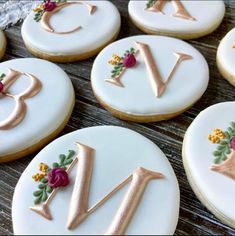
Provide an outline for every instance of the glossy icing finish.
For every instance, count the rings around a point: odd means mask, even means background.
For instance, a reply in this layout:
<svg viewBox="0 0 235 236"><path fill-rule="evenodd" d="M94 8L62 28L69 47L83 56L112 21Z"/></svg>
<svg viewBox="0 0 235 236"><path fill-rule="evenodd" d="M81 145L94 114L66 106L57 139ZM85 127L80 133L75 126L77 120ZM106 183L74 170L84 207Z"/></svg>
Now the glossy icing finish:
<svg viewBox="0 0 235 236"><path fill-rule="evenodd" d="M235 86L235 48L233 47L235 44L235 28L228 32L227 34L222 40L218 48L217 55L217 61L220 65L221 69L222 69L232 77L233 77L234 84Z"/></svg>
<svg viewBox="0 0 235 236"><path fill-rule="evenodd" d="M174 172L165 156L156 145L141 135L131 130L119 127L109 126L102 126L89 128L79 130L64 136L54 141L45 148L34 158L21 177L17 185L13 199L12 214L13 216L14 234L77 234L81 235L86 234L102 234L113 231L116 227L116 223L119 222L120 210L125 209L127 201L123 201L124 205L120 205L125 196L130 196L131 192L127 192L138 182L140 177L144 183L152 178L148 176L146 169L163 174L164 178L155 180L151 180L148 184L145 190L142 198L126 230L126 234L173 234L175 230L178 219L179 207L179 190L177 181ZM88 217L77 227L73 230L67 230L67 224L70 202L76 177L79 170L79 156L78 162L74 167L69 175L71 184L65 188L58 191L50 203L50 211L53 216L53 220L49 221L29 209L33 202L33 197L32 192L35 187L36 183L32 181L31 177L37 168L38 163L46 161L49 166L58 159L59 154L67 152L67 150L77 150L77 142L81 143L93 149L93 166L89 197L87 203L91 210ZM116 192L104 203L98 203L106 194L110 192L132 174L135 180L130 182L124 181L128 185L124 185ZM131 204L127 204L130 210L126 216L128 220L136 201ZM24 220L31 219L27 225L23 224ZM115 223L108 229L113 218ZM144 188L142 183L140 190Z"/></svg>
<svg viewBox="0 0 235 236"><path fill-rule="evenodd" d="M181 1L183 7L188 14L188 16L183 18L182 14L178 14L183 11L180 7L180 12L176 12L179 8L174 1L169 1L159 8L163 10L156 13L156 6L154 11L146 10L146 5L148 1L129 1L129 13L131 17L136 23L140 25L147 30L150 30L162 33L171 33L176 35L180 33L181 35L184 34L187 36L187 34L205 34L209 33L214 26L218 26L221 22L223 18L225 11L225 7L223 1ZM207 14L209 10L210 14Z"/></svg>
<svg viewBox="0 0 235 236"><path fill-rule="evenodd" d="M184 156L184 163L187 169L188 176L194 185L194 189L200 196L200 198L207 207L215 214L232 227L235 227L235 207L234 202L235 190L233 178L225 176L213 168L216 165L213 165L214 159L213 153L215 150L215 145L208 141L208 135L212 132L215 127L226 131L232 121L234 122L235 106L235 102L227 102L214 105L201 112L196 118L188 129L186 135L184 142L183 154ZM228 160L234 156L232 151L229 157L228 155ZM212 172L211 167L214 169Z"/></svg>
<svg viewBox="0 0 235 236"><path fill-rule="evenodd" d="M24 119L16 126L8 130L0 130L0 161L2 156L4 156L21 151L36 144L54 132L65 120L72 108L74 101L74 91L69 77L56 65L46 61L37 59L27 58L29 59L18 59L4 62L0 64L0 72L7 74L8 68L35 76L41 84L42 88L38 94L24 101L27 108ZM28 76L22 75L7 89L7 92L13 95L20 94L27 92L31 83ZM0 121L7 119L14 109L15 103L13 99L4 96L0 98Z"/></svg>
<svg viewBox="0 0 235 236"><path fill-rule="evenodd" d="M190 106L200 98L207 88L209 77L209 72L207 63L202 55L194 48L190 45L180 40L167 37L157 36L135 36L120 40L106 47L97 57L93 65L91 76L92 86L95 94L107 105L119 111L129 114L146 116L150 115L169 114L175 113L184 110ZM105 81L110 78L112 67L108 62L113 53L120 55L128 48L132 47L136 48L135 42L140 42L148 45L155 63L163 80L160 84L167 83L167 78L171 78L164 92L160 98L156 98L151 85L148 70L148 68L151 72L152 66L146 67L144 59L140 52L136 55L137 63L133 68L125 70L120 80L124 87L116 86ZM187 54L189 60L185 60L178 64L177 70L172 69L176 62L175 52L182 54ZM201 73L192 73L192 71L198 71ZM174 72L173 74L169 72Z"/></svg>
<svg viewBox="0 0 235 236"><path fill-rule="evenodd" d="M77 55L92 51L102 46L116 35L119 30L121 21L119 12L113 4L107 1L88 1L89 4L96 6L96 11L92 14L89 13L89 9L87 9L87 4L71 4L65 8L62 9L53 15L50 19L50 26L57 32L72 31L79 26L81 26L81 30L68 34L57 34L47 31L42 27L40 22L37 22L33 19L35 14L33 11L24 22L22 28L22 37L27 44L38 51L53 55Z"/></svg>
<svg viewBox="0 0 235 236"><path fill-rule="evenodd" d="M0 122L0 130L7 130L13 128L19 124L24 118L26 114L27 110L27 107L25 103L25 100L30 98L38 94L42 87L41 83L34 75L20 72L12 69L8 69L7 75L5 76L1 82L3 86L3 90L0 94L0 98L6 97L11 98L13 99L15 103L15 107L12 113L4 120ZM30 85L21 93L14 95L10 94L8 91L10 87L14 84L17 79L24 75L28 77L30 82Z"/></svg>

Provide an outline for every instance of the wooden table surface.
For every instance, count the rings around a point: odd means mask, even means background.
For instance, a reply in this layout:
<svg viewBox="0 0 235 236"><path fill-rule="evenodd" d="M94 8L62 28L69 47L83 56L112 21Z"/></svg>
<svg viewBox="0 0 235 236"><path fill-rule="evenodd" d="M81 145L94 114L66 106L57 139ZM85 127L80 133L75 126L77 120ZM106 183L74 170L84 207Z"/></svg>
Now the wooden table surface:
<svg viewBox="0 0 235 236"><path fill-rule="evenodd" d="M208 235L212 234L235 235L235 230L223 224L200 203L193 192L187 180L182 162L181 151L183 138L187 128L200 111L215 103L235 100L235 88L223 80L216 67L216 51L219 43L225 34L235 26L235 1L226 1L226 14L224 20L219 28L211 35L195 40L191 40L188 42L198 49L206 58L210 68L210 81L208 89L202 98L192 108L181 115L169 121L146 124L140 124L122 121L115 118L108 112L102 108L95 98L92 92L90 82L90 74L94 58L80 62L65 64L59 64L69 75L73 83L76 93L76 104L71 119L61 135L86 127L101 125L116 125L130 128L142 134L158 145L166 155L173 167L179 182L181 194L180 211L179 221L176 231L176 235L184 235L193 234ZM11 206L14 189L20 176L31 160L38 153L10 163L0 165L0 234L13 234L11 215ZM3 61L18 58L32 57L25 48L20 33L21 24L10 28L5 31L8 41L7 51ZM117 6L121 13L122 19L122 26L119 39L130 36L144 34L134 26L128 18L128 13L127 9L128 1L124 0L113 0L114 4Z"/></svg>

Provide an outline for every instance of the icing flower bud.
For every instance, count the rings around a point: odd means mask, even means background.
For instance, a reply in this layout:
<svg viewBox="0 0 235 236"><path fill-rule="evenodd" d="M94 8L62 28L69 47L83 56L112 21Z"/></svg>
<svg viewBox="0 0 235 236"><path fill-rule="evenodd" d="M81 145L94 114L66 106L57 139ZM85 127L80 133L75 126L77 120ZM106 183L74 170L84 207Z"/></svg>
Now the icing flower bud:
<svg viewBox="0 0 235 236"><path fill-rule="evenodd" d="M235 137L233 137L231 141L231 148L235 150Z"/></svg>
<svg viewBox="0 0 235 236"><path fill-rule="evenodd" d="M52 1L48 0L44 3L43 4L43 9L46 11L51 11L55 9L57 5L56 4L55 2L50 2Z"/></svg>
<svg viewBox="0 0 235 236"><path fill-rule="evenodd" d="M122 64L125 66L123 67L130 68L136 65L136 59L134 55L133 54L129 54L126 56L125 57L122 62Z"/></svg>
<svg viewBox="0 0 235 236"><path fill-rule="evenodd" d="M68 173L64 170L60 168L55 168L51 170L48 174L48 185L52 188L57 188L63 186L64 186L64 187L68 185L69 183Z"/></svg>
<svg viewBox="0 0 235 236"><path fill-rule="evenodd" d="M2 82L0 80L0 93L3 92L4 86Z"/></svg>

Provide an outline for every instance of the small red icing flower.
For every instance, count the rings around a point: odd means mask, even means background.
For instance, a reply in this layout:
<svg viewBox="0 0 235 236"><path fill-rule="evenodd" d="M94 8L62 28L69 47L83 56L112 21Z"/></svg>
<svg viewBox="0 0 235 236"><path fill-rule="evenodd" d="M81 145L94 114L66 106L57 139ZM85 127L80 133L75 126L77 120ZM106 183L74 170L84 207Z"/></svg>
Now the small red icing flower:
<svg viewBox="0 0 235 236"><path fill-rule="evenodd" d="M2 93L4 88L4 86L2 82L0 80L0 93Z"/></svg>
<svg viewBox="0 0 235 236"><path fill-rule="evenodd" d="M125 66L123 67L129 68L134 67L136 64L136 59L134 55L133 54L129 54L126 56L125 57L122 62L122 64Z"/></svg>
<svg viewBox="0 0 235 236"><path fill-rule="evenodd" d="M44 2L43 5L43 9L46 11L51 11L55 9L57 5L56 4L55 2L51 2L51 0L48 0Z"/></svg>
<svg viewBox="0 0 235 236"><path fill-rule="evenodd" d="M235 150L235 137L232 138L230 144L231 142L231 148Z"/></svg>
<svg viewBox="0 0 235 236"><path fill-rule="evenodd" d="M53 168L53 169L49 171L48 176L48 185L52 188L57 188L62 186L64 187L68 185L69 183L68 173L63 169L61 168Z"/></svg>

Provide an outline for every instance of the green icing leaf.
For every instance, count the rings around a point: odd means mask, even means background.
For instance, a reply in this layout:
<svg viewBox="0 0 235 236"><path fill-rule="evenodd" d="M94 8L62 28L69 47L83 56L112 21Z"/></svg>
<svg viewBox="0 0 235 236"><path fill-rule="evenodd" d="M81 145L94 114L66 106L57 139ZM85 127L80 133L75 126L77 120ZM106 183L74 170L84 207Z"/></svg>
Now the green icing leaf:
<svg viewBox="0 0 235 236"><path fill-rule="evenodd" d="M53 168L58 168L59 166L59 164L57 163L53 163Z"/></svg>
<svg viewBox="0 0 235 236"><path fill-rule="evenodd" d="M36 205L41 203L42 199L41 195L40 197L39 197L34 200L34 204Z"/></svg>
<svg viewBox="0 0 235 236"><path fill-rule="evenodd" d="M147 8L149 8L153 6L157 0L148 0L147 4L146 5Z"/></svg>
<svg viewBox="0 0 235 236"><path fill-rule="evenodd" d="M42 191L40 190L36 191L32 194L36 197L38 197L42 195Z"/></svg>
<svg viewBox="0 0 235 236"><path fill-rule="evenodd" d="M64 162L66 158L67 157L63 154L62 153L59 157L60 161L60 165L63 165Z"/></svg>

